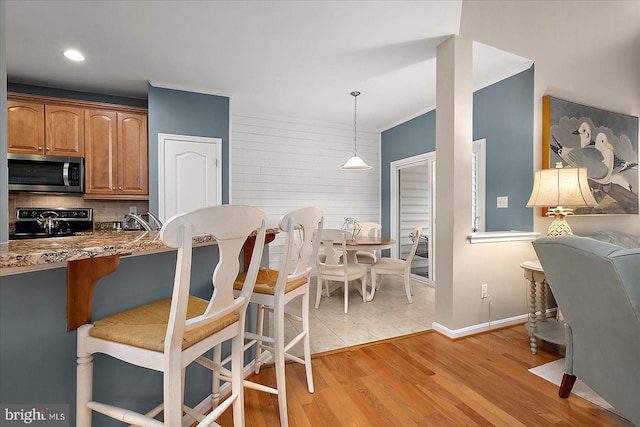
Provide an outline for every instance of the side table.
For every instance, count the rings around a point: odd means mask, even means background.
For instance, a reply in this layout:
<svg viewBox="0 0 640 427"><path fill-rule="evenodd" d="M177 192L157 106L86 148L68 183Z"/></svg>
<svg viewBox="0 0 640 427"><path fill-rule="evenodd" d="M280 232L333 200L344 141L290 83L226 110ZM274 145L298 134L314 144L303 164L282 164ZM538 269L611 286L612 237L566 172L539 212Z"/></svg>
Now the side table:
<svg viewBox="0 0 640 427"><path fill-rule="evenodd" d="M565 345L565 339L564 322L552 320L548 320L546 316L547 306L547 294L550 290L546 281L544 271L539 261L525 261L519 265L524 271L524 277L529 283L529 292L528 296L529 308L529 320L525 327L529 333L530 339L531 354L537 354L537 345L536 338L560 345Z"/></svg>

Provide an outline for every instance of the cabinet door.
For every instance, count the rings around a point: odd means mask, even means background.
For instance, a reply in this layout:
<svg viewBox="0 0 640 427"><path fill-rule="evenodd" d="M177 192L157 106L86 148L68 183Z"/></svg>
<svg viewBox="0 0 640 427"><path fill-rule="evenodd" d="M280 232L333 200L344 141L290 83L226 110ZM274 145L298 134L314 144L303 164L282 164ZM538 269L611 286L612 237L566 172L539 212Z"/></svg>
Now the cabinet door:
<svg viewBox="0 0 640 427"><path fill-rule="evenodd" d="M117 161L117 115L115 111L92 110L85 110L85 195L117 195L116 175Z"/></svg>
<svg viewBox="0 0 640 427"><path fill-rule="evenodd" d="M45 145L46 154L64 156L71 156L82 157L84 154L84 117L82 108L78 108L63 106L45 105L46 128Z"/></svg>
<svg viewBox="0 0 640 427"><path fill-rule="evenodd" d="M148 195L148 152L147 119L146 115L118 112L118 193L125 195Z"/></svg>
<svg viewBox="0 0 640 427"><path fill-rule="evenodd" d="M33 154L44 154L44 104L31 103L27 102L7 101L7 125L8 131L7 138L8 152L12 153Z"/></svg>

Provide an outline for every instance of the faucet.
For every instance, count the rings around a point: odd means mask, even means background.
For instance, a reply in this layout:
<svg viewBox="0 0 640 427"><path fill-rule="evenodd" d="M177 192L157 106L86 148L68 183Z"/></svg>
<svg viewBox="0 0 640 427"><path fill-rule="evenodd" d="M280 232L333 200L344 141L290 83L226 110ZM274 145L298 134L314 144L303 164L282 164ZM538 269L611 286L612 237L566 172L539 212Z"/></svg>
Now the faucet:
<svg viewBox="0 0 640 427"><path fill-rule="evenodd" d="M149 231L154 231L148 223L142 218L138 215L133 213L130 213L126 215L125 214L123 228L131 230L135 228L129 226L132 220L133 221L138 223L144 230Z"/></svg>
<svg viewBox="0 0 640 427"><path fill-rule="evenodd" d="M158 231L162 228L163 224L157 217L150 212L148 210L147 214L151 220L155 223L156 227L155 230ZM152 221L149 221L149 225L151 222Z"/></svg>
<svg viewBox="0 0 640 427"><path fill-rule="evenodd" d="M59 216L57 212L53 211L47 211L40 214L37 218L37 223L45 230L47 234L52 234L53 229L58 227L59 223L57 218Z"/></svg>

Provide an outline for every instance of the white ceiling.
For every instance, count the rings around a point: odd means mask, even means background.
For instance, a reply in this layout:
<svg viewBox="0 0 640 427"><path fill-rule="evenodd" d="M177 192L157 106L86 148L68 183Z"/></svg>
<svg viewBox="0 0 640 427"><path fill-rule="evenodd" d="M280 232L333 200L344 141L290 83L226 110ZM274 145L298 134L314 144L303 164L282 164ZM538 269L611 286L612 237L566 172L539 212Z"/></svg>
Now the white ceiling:
<svg viewBox="0 0 640 427"><path fill-rule="evenodd" d="M141 98L146 98L148 81L157 86L232 97L232 112L289 117L347 125L353 124L353 89L363 93L358 99L358 127L373 130L383 130L435 107L435 61L437 44L459 31L462 2L457 0L419 1L97 1L24 1L8 0L7 5L7 74L10 82L22 83ZM474 81L478 89L529 67L531 61L478 44L474 52ZM72 63L62 56L62 50L75 47L85 54L86 62Z"/></svg>

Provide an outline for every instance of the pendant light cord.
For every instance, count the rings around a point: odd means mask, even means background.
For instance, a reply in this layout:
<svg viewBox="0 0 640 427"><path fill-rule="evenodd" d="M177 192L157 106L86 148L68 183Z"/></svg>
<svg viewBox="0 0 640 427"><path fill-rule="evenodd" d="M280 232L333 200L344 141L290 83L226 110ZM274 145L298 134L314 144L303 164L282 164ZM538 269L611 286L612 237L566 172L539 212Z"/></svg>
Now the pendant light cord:
<svg viewBox="0 0 640 427"><path fill-rule="evenodd" d="M357 96L361 94L360 93L359 91L354 91L350 93L354 98L354 156L357 156Z"/></svg>

